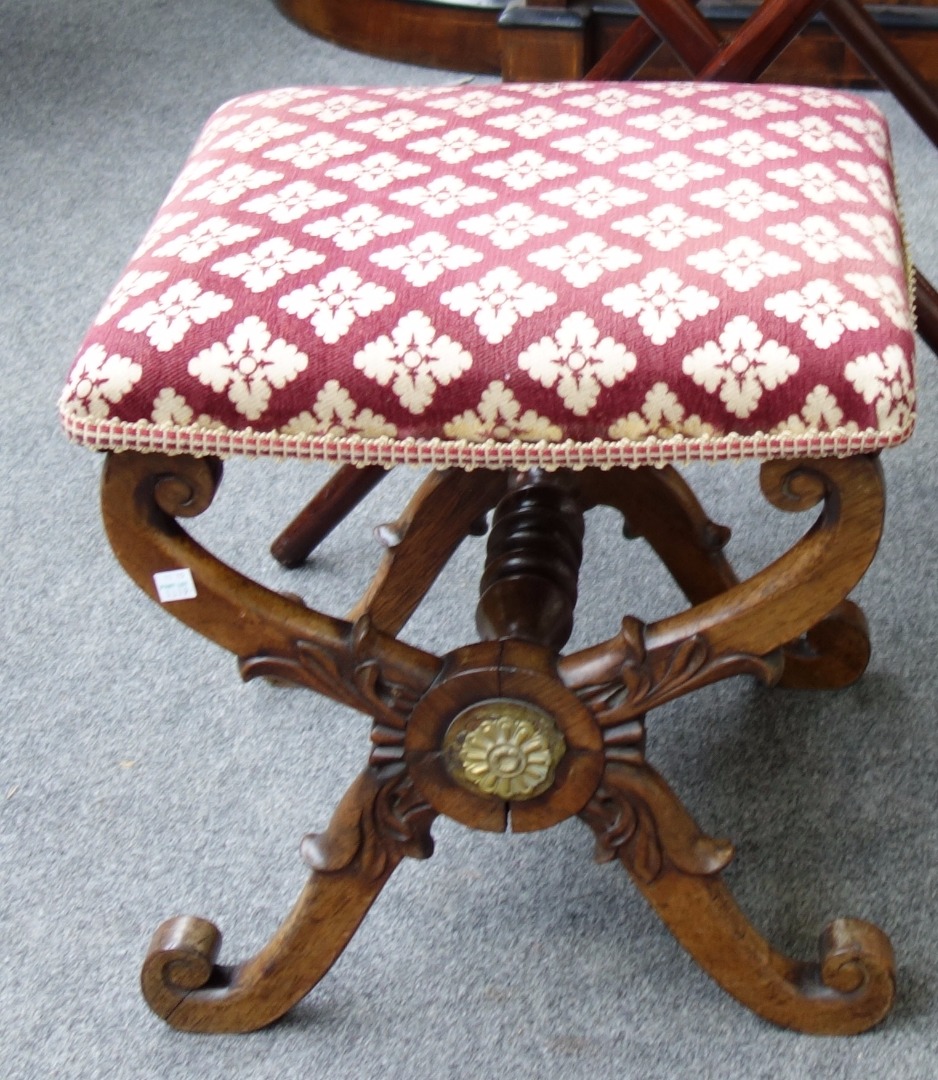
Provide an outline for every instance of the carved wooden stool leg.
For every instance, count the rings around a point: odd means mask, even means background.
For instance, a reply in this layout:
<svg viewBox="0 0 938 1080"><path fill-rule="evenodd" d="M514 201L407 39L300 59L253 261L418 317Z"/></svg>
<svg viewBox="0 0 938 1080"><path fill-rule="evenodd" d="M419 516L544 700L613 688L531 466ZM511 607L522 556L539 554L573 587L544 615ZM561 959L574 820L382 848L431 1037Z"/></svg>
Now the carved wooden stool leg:
<svg viewBox="0 0 938 1080"><path fill-rule="evenodd" d="M150 1008L176 1028L191 1031L236 1033L254 1030L275 1021L313 988L341 954L394 869L405 856L427 858L433 851L429 830L436 813L418 797L401 767L381 771L369 767L346 793L325 833L306 837L301 850L314 871L292 911L266 946L252 958L233 967L215 964L222 934L208 921L191 917L172 918L158 927L143 967L140 983Z"/></svg>
<svg viewBox="0 0 938 1080"><path fill-rule="evenodd" d="M856 919L837 919L821 935L819 963L802 963L778 952L749 924L718 875L732 858L732 846L707 838L658 774L647 763L608 765L600 788L581 815L598 835L597 857L602 861L618 858L657 913L689 953L727 992L767 1021L806 1033L845 1035L864 1031L882 1019L891 1008L895 987L893 952L889 941L878 928Z"/></svg>
<svg viewBox="0 0 938 1080"><path fill-rule="evenodd" d="M252 582L196 544L177 520L206 510L222 475L218 461L128 452L108 458L102 492L104 520L115 552L129 574L158 601L160 574L175 566L192 576L192 597L164 603L167 611L238 656L243 676L276 675L330 696L373 717L371 764L342 801L326 834L303 843L313 875L285 923L258 955L234 967L215 964L221 934L210 922L189 916L171 920L158 930L143 970L143 990L152 1008L176 1027L207 1031L245 1031L272 1022L309 991L342 951L401 857L429 855L432 817L442 812L474 828L534 831L580 813L596 830L607 853L618 855L676 936L722 985L761 1016L800 1030L845 1033L865 1029L887 1012L893 994L889 945L878 931L860 922L836 921L826 933L820 965L802 965L773 951L739 912L717 876L731 856L731 847L706 839L644 758L644 715L650 709L724 677L748 672L770 682L781 674L785 644L806 634L801 667L809 678L815 649L827 663L819 636L838 621L855 630L859 622L845 597L864 573L876 549L883 517L883 478L875 457L768 463L762 468L763 493L781 510L821 509L815 523L787 553L746 581L733 584L706 537L706 518L687 489L671 476L625 480L659 507L630 512L670 564L667 527L690 539L694 560L710 569L688 575L688 590L707 597L686 610L646 626L629 616L612 640L560 657L575 602L585 502L574 474L433 473L397 525L397 538L353 622L332 618ZM477 616L484 640L438 657L393 637L479 514L495 504L495 511Z"/></svg>
<svg viewBox="0 0 938 1080"><path fill-rule="evenodd" d="M599 836L601 858L619 857L656 911L694 958L729 992L761 1016L777 1024L806 1032L846 1034L865 1030L887 1014L894 994L893 953L881 931L858 920L837 920L824 933L819 964L802 964L775 951L750 925L717 875L732 858L731 845L705 837L668 787L644 759L644 715L648 710L725 676L749 671L768 681L779 675L785 641L828 631L836 619L855 626L854 606L842 600L865 570L877 546L884 507L882 477L875 457L766 465L762 469L762 490L778 509L798 511L822 501L822 512L813 528L771 566L682 613L648 626L627 617L617 639L560 659L558 666L562 680L589 709L603 733L605 765L602 781L581 815Z"/></svg>
<svg viewBox="0 0 938 1080"><path fill-rule="evenodd" d="M839 689L851 684L863 674L870 659L871 651L868 625L862 610L852 601L844 599L821 620L799 637L785 646L785 668L777 685L792 689ZM796 510L798 501L790 498L797 485L797 469L790 480L778 481L785 471L776 464L762 469L760 481L765 497L781 509ZM882 506L880 505L876 530L877 544L881 525ZM882 491L875 500L881 504ZM882 487L881 473L877 482Z"/></svg>
<svg viewBox="0 0 938 1080"><path fill-rule="evenodd" d="M339 468L314 497L272 543L270 552L286 568L297 568L325 538L388 473L382 466L367 466L359 468L350 464Z"/></svg>
<svg viewBox="0 0 938 1080"><path fill-rule="evenodd" d="M895 991L893 949L881 930L857 919L837 919L821 934L819 963L803 963L778 953L749 923L718 876L733 856L731 845L705 837L660 776L649 765L609 765L598 792L581 815L598 836L597 859L621 861L649 903L695 960L730 994L766 1020L815 1035L853 1035L879 1022L891 1007Z"/></svg>
<svg viewBox="0 0 938 1080"><path fill-rule="evenodd" d="M713 599L739 583L723 551L730 538L730 530L710 520L687 483L674 468L656 469L622 470L619 474L588 469L582 479L581 495L587 506L605 504L622 512L630 536L643 537L652 547L692 605ZM777 684L791 689L836 689L849 685L860 677L868 664L871 650L867 622L861 609L851 601L844 601L801 637L785 647L785 669Z"/></svg>
<svg viewBox="0 0 938 1080"><path fill-rule="evenodd" d="M827 690L843 688L855 682L865 671L871 655L871 645L867 620L861 608L850 600L845 600L827 616L798 639L785 647L785 668L778 685L791 689Z"/></svg>

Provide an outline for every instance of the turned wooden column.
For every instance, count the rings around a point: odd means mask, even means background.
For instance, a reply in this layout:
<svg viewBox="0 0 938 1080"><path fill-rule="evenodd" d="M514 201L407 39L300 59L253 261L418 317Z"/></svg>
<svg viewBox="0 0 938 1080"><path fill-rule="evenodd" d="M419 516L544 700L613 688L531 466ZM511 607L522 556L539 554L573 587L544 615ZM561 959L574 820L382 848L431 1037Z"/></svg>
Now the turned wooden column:
<svg viewBox="0 0 938 1080"><path fill-rule="evenodd" d="M481 580L476 619L478 631L486 639L514 638L559 650L566 643L572 630L584 531L583 511L561 479L538 470L525 474L496 506L489 536L486 567Z"/></svg>

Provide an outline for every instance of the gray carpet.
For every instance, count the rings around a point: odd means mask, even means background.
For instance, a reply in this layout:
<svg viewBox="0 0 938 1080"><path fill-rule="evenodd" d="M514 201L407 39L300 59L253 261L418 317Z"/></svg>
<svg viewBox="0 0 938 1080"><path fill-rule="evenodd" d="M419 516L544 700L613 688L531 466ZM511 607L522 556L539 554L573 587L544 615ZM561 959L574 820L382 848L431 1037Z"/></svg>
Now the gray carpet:
<svg viewBox="0 0 938 1080"><path fill-rule="evenodd" d="M822 924L838 914L866 917L888 929L897 951L900 983L896 1010L875 1032L855 1039L818 1039L777 1031L740 1009L695 968L647 909L619 867L593 864L591 835L576 821L531 837L489 836L441 821L433 860L402 865L334 971L283 1023L248 1037L201 1037L176 1033L148 1013L137 991L138 966L156 923L174 913L204 914L225 929L224 960L249 954L267 939L306 877L295 850L302 833L321 825L365 758L367 722L307 693L239 683L232 659L174 623L136 591L106 550L95 502L100 461L67 443L56 428L55 402L74 348L160 201L204 117L225 98L250 89L301 82L390 84L451 81L460 76L373 62L316 41L282 19L267 0L0 0L0 199L4 256L0 265L3 557L0 561L0 867L0 1077L489 1078L934 1078L938 1073L938 716L936 507L938 498L938 363L923 349L920 361L922 416L913 442L886 455L891 505L881 554L858 592L872 623L876 655L864 680L832 695L769 692L740 679L654 713L648 753L708 831L735 839L739 854L727 876L752 920L780 947L809 957ZM280 572L264 553L271 535L328 473L319 467L234 463L198 534L247 571L340 614L379 559L369 526L393 516L416 477L396 471L304 570ZM654 618L676 600L639 546L623 544L612 516L599 513L590 533L578 644L607 636L624 610ZM760 502L752 469L700 469L695 478L714 517L737 526L730 553L745 571L777 552L794 525ZM471 615L482 548L475 540L460 552L406 635L443 649L472 639ZM934 155L893 107L908 221L917 260L937 272Z"/></svg>

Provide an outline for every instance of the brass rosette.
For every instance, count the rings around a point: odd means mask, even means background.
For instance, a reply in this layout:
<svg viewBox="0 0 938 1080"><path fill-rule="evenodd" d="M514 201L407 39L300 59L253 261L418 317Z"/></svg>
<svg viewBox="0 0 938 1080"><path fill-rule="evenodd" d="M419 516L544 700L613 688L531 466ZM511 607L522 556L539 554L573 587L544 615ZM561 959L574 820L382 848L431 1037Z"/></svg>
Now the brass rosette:
<svg viewBox="0 0 938 1080"><path fill-rule="evenodd" d="M553 782L556 769L566 750L564 738L551 717L547 713L528 702L508 699L494 699L471 706L456 717L447 732L444 743L448 767L454 778L463 785L511 801L533 798L549 788Z"/></svg>

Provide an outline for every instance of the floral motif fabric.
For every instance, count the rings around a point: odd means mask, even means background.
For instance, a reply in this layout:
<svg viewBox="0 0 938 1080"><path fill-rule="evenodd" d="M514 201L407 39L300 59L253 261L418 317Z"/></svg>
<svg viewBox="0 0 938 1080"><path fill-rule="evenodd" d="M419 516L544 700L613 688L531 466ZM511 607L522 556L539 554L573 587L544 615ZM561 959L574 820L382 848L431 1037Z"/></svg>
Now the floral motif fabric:
<svg viewBox="0 0 938 1080"><path fill-rule="evenodd" d="M886 121L864 98L821 89L688 83L574 84L402 89L291 88L237 98L213 115L160 213L80 349L60 405L70 437L95 448L302 457L342 461L502 467L613 465L704 459L862 453L895 444L909 436L914 418L913 323Z"/></svg>

